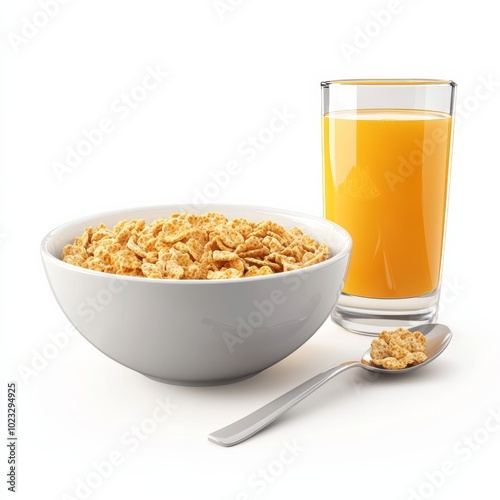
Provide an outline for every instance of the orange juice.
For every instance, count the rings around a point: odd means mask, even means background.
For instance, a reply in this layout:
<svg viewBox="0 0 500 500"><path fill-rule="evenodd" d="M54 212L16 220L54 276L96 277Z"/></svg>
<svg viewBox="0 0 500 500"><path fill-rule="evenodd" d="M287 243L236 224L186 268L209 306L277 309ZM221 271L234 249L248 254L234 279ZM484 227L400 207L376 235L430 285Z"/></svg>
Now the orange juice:
<svg viewBox="0 0 500 500"><path fill-rule="evenodd" d="M353 249L349 269L343 293L372 298L409 298L433 292L439 284L443 242L450 156L451 118L448 114L427 111L370 109L329 113L323 117L324 149L324 217L339 224L349 231L353 239Z"/></svg>

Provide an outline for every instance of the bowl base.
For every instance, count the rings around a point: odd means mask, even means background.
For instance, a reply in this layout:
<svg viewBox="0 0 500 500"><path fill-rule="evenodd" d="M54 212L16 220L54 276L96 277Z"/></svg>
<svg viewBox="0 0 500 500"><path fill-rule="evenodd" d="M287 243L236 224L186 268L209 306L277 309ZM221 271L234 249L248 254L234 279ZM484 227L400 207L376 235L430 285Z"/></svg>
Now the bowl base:
<svg viewBox="0 0 500 500"><path fill-rule="evenodd" d="M173 385L181 386L198 387L206 387L213 386L226 385L239 382L250 378L260 373L260 371L252 374L241 377L230 379L223 379L203 381L191 381L175 380L167 379L156 377L141 373L143 375L148 378L157 382Z"/></svg>

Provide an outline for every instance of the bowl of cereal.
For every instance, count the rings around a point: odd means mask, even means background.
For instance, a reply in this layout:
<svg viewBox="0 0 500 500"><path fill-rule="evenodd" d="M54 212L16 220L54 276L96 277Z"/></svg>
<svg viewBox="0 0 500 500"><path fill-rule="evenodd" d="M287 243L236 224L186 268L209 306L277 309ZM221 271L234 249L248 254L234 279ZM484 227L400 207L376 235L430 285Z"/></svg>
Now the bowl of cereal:
<svg viewBox="0 0 500 500"><path fill-rule="evenodd" d="M269 208L238 205L167 205L121 210L97 214L69 222L51 231L41 242L42 260L51 289L62 310L74 326L87 340L108 357L152 379L179 385L215 385L238 381L259 373L288 356L306 342L328 318L341 292L351 252L352 240L343 228L325 219L300 213Z"/></svg>

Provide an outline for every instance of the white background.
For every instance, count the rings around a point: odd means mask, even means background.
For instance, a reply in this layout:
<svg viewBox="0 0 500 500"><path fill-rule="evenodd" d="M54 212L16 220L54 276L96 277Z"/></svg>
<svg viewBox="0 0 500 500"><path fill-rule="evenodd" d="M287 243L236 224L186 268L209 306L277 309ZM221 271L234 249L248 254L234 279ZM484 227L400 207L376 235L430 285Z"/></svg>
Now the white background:
<svg viewBox="0 0 500 500"><path fill-rule="evenodd" d="M498 115L500 84L498 21L489 1L363 0L359 2L262 0L181 1L47 0L44 15L41 0L3 0L1 10L0 207L2 401L0 437L6 435L6 381L18 381L18 458L17 499L201 498L222 500L307 498L456 499L496 489L500 452L499 337L497 322L499 270L496 238L498 207ZM210 388L177 387L154 382L106 358L79 335L67 336L67 321L52 296L41 265L38 243L49 230L66 221L92 212L132 206L193 202L202 192L213 202L267 205L321 215L320 80L364 77L414 77L454 79L458 84L459 121L456 126L440 321L449 325L455 335L448 351L433 365L408 377L374 379L352 370L336 378L272 426L244 444L225 449L207 441L207 434L251 411L318 372L340 362L360 357L370 339L346 332L328 321L310 341L283 362L242 383ZM107 131L81 162L66 171L53 168L103 120ZM277 110L293 117L260 151L243 153L249 137L266 127ZM210 182L232 160L240 167L227 185L214 190ZM176 407L165 421L150 426L159 399ZM7 448L2 444L0 492L7 499ZM126 439L141 424L148 430L137 447ZM149 71L156 71L157 82L147 79L149 89L139 88ZM112 471L102 463L116 457Z"/></svg>

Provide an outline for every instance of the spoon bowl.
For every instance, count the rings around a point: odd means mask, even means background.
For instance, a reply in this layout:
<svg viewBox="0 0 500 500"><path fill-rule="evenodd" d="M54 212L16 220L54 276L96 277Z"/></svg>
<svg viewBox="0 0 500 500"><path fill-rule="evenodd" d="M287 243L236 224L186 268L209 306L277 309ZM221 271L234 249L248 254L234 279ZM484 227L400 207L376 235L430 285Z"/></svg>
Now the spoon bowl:
<svg viewBox="0 0 500 500"><path fill-rule="evenodd" d="M451 340L452 334L448 327L438 323L421 325L408 330L413 331L420 331L426 336L426 349L427 361L398 370L390 370L372 365L370 356L371 346L365 353L360 361L349 361L336 366L317 375L259 409L237 421L212 433L208 436L209 440L222 446L233 446L249 438L267 426L328 381L349 368L359 367L369 371L389 375L398 375L410 372L421 368L435 360L446 348Z"/></svg>
<svg viewBox="0 0 500 500"><path fill-rule="evenodd" d="M367 349L361 360L362 368L375 372L390 375L399 375L403 373L407 373L423 367L434 360L445 350L452 338L452 334L448 327L442 324L426 324L418 327L408 328L411 332L419 331L425 335L426 339L426 346L425 353L428 357L424 362L406 367L398 370L390 370L374 366L371 362L371 347Z"/></svg>

